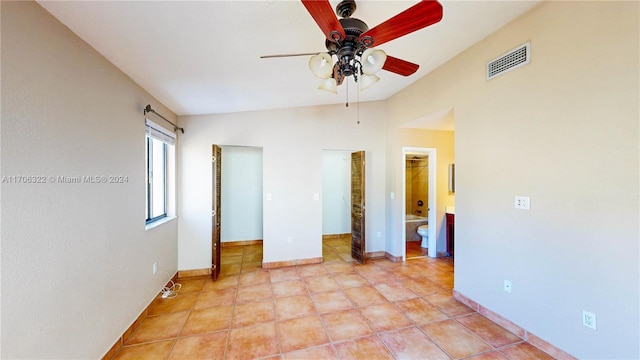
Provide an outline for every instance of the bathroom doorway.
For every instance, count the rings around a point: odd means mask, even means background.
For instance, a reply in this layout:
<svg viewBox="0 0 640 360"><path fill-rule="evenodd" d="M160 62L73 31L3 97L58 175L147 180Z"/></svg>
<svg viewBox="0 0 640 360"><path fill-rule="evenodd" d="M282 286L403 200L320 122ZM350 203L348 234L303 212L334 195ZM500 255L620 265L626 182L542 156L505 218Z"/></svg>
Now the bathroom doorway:
<svg viewBox="0 0 640 360"><path fill-rule="evenodd" d="M403 157L402 161L404 169L402 178L403 196L402 237L403 260L413 257L423 256L436 257L437 253L436 228L436 154L436 148L417 148L403 147Z"/></svg>

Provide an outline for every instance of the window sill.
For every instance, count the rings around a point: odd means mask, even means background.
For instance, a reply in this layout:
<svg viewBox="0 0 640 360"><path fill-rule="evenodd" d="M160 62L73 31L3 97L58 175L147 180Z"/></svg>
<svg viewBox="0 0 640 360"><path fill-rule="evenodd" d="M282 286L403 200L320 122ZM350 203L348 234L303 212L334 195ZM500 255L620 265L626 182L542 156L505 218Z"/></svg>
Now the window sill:
<svg viewBox="0 0 640 360"><path fill-rule="evenodd" d="M170 222L178 218L176 217L178 216L168 216L148 224L146 224L145 229L147 231L153 229L162 225Z"/></svg>

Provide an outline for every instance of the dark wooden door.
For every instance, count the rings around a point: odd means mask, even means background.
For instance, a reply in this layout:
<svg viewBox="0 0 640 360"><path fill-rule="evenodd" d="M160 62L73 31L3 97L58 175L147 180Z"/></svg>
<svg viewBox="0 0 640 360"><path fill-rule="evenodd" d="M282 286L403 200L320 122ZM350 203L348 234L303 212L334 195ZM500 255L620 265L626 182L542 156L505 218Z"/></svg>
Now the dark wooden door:
<svg viewBox="0 0 640 360"><path fill-rule="evenodd" d="M360 263L365 264L365 155L364 151L359 151L351 154L351 253L353 258Z"/></svg>
<svg viewBox="0 0 640 360"><path fill-rule="evenodd" d="M220 273L221 251L220 229L221 229L220 219L221 187L221 169L222 151L220 147L214 144L212 147L212 257L211 276L214 281L217 280Z"/></svg>

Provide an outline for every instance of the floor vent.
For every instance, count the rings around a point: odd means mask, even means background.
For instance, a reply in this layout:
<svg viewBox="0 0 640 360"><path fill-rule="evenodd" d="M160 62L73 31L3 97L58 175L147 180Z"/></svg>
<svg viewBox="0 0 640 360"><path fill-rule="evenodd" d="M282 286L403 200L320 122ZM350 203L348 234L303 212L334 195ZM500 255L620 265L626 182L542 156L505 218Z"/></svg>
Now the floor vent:
<svg viewBox="0 0 640 360"><path fill-rule="evenodd" d="M513 70L530 62L530 42L528 42L491 61L487 65L487 80L491 79L506 72Z"/></svg>

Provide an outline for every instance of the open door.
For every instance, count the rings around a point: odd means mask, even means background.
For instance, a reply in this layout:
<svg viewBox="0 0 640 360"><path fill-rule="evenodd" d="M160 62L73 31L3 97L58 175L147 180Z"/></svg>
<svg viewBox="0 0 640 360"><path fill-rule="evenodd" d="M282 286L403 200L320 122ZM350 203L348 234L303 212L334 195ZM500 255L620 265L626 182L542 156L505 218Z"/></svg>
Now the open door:
<svg viewBox="0 0 640 360"><path fill-rule="evenodd" d="M214 281L218 278L220 271L221 254L220 223L221 183L221 148L217 145L212 145L212 257L211 276Z"/></svg>
<svg viewBox="0 0 640 360"><path fill-rule="evenodd" d="M361 264L365 264L365 155L364 151L359 151L351 154L351 251L352 257Z"/></svg>

